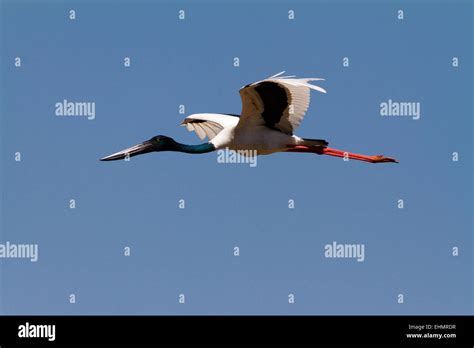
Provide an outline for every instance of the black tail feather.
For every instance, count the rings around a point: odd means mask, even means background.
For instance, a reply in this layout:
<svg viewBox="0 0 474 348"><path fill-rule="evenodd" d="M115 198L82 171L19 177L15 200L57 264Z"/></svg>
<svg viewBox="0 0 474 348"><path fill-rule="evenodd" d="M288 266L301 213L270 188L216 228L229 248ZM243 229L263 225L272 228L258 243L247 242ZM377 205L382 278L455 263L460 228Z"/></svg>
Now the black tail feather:
<svg viewBox="0 0 474 348"><path fill-rule="evenodd" d="M321 146L325 147L328 146L328 142L326 140L318 139L311 139L303 138L304 142L302 145L311 146Z"/></svg>

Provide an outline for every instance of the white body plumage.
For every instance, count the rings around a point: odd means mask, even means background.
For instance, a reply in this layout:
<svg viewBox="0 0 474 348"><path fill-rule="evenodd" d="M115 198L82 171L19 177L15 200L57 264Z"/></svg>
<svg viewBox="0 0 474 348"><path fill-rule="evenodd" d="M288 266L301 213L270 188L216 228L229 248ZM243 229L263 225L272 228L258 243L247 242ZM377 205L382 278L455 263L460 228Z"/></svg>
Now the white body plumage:
<svg viewBox="0 0 474 348"><path fill-rule="evenodd" d="M228 148L232 150L255 150L258 155L264 155L287 150L289 145L297 145L304 144L305 140L293 134L294 130L299 126L309 105L310 99L310 88L325 93L324 89L307 83L314 80L323 80L318 78L308 78L296 79L291 76L281 76L281 73L264 80L256 82L241 88L240 93L242 100L242 110L240 118L233 115L208 113L193 114L185 118L182 124L186 126L189 131L194 131L203 140L207 137L216 149Z"/></svg>

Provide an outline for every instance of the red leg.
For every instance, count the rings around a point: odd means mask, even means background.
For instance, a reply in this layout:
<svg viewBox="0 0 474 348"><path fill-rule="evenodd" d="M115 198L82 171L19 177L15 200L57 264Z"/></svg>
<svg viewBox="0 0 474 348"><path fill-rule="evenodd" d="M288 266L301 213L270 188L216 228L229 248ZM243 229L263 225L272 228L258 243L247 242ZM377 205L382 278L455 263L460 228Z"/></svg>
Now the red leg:
<svg viewBox="0 0 474 348"><path fill-rule="evenodd" d="M358 154L353 153L339 150L327 147L312 147L301 145L293 146L287 151L292 152L299 152L314 153L322 155L326 155L344 158L344 157L349 159L369 162L372 163L376 163L391 162L398 163L398 161L392 158L382 156L382 155L371 156Z"/></svg>

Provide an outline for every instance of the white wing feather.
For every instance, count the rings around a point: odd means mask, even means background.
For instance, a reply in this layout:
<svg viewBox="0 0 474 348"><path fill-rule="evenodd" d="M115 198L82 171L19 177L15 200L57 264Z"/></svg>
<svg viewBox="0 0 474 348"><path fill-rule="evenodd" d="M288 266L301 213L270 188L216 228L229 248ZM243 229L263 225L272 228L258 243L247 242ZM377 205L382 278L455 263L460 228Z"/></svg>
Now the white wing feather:
<svg viewBox="0 0 474 348"><path fill-rule="evenodd" d="M237 125L239 121L239 117L222 114L214 114L203 113L199 114L194 114L187 117L182 121L181 125L186 126L187 131L194 131L201 140L203 140L207 137L210 141L221 131L226 128L233 127Z"/></svg>

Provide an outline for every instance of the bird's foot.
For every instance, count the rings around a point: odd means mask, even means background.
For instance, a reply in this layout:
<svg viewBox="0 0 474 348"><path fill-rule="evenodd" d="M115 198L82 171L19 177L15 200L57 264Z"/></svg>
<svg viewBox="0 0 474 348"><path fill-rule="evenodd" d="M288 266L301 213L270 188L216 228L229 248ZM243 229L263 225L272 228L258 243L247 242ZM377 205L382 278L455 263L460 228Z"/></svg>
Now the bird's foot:
<svg viewBox="0 0 474 348"><path fill-rule="evenodd" d="M376 155L378 156L373 156L373 163L381 163L385 162L400 163L397 160L389 157L386 157L382 155Z"/></svg>

